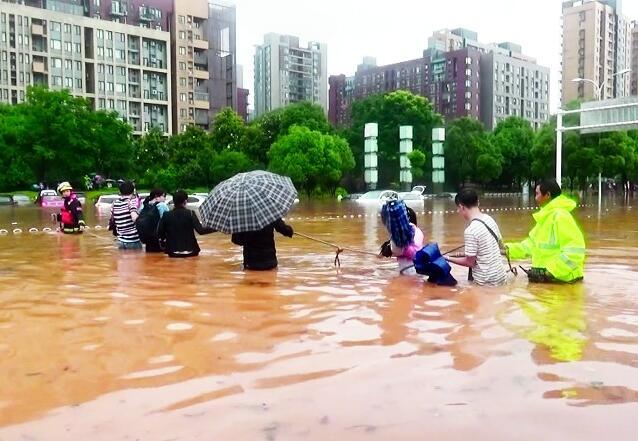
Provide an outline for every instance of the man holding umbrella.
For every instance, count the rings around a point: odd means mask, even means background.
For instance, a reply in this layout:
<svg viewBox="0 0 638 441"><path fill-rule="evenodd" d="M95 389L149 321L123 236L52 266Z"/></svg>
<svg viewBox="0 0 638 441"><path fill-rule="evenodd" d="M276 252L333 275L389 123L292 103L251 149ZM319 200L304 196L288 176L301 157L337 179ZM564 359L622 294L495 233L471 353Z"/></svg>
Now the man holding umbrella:
<svg viewBox="0 0 638 441"><path fill-rule="evenodd" d="M289 210L297 197L297 192L290 178L263 171L255 171L239 174L217 185L199 209L205 226L232 235L232 242L243 247L244 268L248 270L268 270L276 268L278 264L274 239L274 231L291 238L294 233L292 227L284 223L282 218Z"/></svg>

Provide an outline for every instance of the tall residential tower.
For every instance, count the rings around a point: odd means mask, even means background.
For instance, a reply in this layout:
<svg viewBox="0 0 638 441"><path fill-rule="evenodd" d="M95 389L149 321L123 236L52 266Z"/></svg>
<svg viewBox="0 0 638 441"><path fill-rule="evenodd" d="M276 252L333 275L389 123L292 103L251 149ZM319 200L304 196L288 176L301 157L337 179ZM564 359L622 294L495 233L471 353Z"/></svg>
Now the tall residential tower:
<svg viewBox="0 0 638 441"><path fill-rule="evenodd" d="M309 42L307 47L300 46L299 37L271 33L265 35L263 45L257 46L254 61L254 84L255 116L259 116L267 112L296 102L307 101L320 105L327 114L328 109L327 94L327 48L325 44L316 42Z"/></svg>
<svg viewBox="0 0 638 441"><path fill-rule="evenodd" d="M574 100L606 99L627 96L630 92L630 74L616 75L631 67L631 24L621 13L621 0L569 0L562 3L562 55L561 102L563 106ZM600 97L597 96L597 87L590 82L573 81L578 78L591 80L600 87Z"/></svg>

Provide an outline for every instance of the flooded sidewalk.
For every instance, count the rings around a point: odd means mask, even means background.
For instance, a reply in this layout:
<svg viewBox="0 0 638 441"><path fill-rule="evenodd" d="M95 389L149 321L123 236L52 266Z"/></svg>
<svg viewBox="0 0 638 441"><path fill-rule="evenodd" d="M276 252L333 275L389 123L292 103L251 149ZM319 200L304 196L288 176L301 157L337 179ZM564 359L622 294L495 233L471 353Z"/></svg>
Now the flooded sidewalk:
<svg viewBox="0 0 638 441"><path fill-rule="evenodd" d="M276 237L280 269L265 273L243 273L241 249L231 244L229 235L215 234L198 238L203 253L194 260L116 251L110 231L91 229L81 237L42 232L49 215L35 208L0 211L0 229L22 228L23 233L0 235L0 441L37 440L393 440L634 440L638 408L638 295L632 287L638 283L638 232L636 210L630 203L609 201L599 215L595 207L581 207L576 214L586 233L588 250L584 284L531 287L521 275L502 288L480 288L467 283L465 269L453 268L460 285L453 288L429 286L422 278L398 275L396 262L348 252L341 254L341 268L335 268L333 249L299 238ZM306 203L296 207L287 221L296 231L356 249L376 251L386 238L376 208L349 203ZM427 201L416 211L427 241L437 241L444 250L462 244L463 223L450 200ZM482 204L499 224L506 239L523 239L533 222L525 201L493 198ZM89 225L105 225L105 218L88 211Z"/></svg>

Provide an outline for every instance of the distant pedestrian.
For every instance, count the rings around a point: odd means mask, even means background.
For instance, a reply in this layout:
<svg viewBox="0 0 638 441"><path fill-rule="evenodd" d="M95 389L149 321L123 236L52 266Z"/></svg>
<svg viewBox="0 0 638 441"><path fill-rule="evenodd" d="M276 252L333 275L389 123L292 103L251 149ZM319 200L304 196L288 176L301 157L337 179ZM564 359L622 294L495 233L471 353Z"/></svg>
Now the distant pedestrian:
<svg viewBox="0 0 638 441"><path fill-rule="evenodd" d="M111 219L109 227L113 229L118 241L118 248L124 250L141 250L142 246L135 223L139 216L136 199L133 196L135 190L134 186L131 182L127 181L120 184L119 188L121 197L114 202L111 209Z"/></svg>
<svg viewBox="0 0 638 441"><path fill-rule="evenodd" d="M85 223L83 219L83 213L82 206L76 195L73 193L73 189L69 182L63 182L58 186L57 190L64 199L64 203L59 214L55 217L59 223L61 231L66 234L75 234L82 233L85 227Z"/></svg>
<svg viewBox="0 0 638 441"><path fill-rule="evenodd" d="M164 214L161 218L158 229L158 235L160 243L165 242L165 253L174 258L182 258L198 256L201 250L195 236L194 231L201 235L209 234L216 231L215 229L203 227L196 214L191 210L185 207L189 195L185 191L177 190L173 196L174 209Z"/></svg>

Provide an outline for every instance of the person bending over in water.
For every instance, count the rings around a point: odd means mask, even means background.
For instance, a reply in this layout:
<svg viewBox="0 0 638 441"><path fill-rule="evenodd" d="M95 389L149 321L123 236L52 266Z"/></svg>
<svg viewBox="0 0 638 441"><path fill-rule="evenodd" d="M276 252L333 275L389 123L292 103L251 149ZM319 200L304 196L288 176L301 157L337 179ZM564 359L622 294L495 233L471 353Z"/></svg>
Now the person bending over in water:
<svg viewBox="0 0 638 441"><path fill-rule="evenodd" d="M415 212L402 201L389 201L384 206L382 210L382 220L391 238L382 245L380 254L385 257L397 257L400 271L404 274L416 275L416 271L412 267L414 257L417 251L423 247L424 239L424 235L417 225L417 217Z"/></svg>

